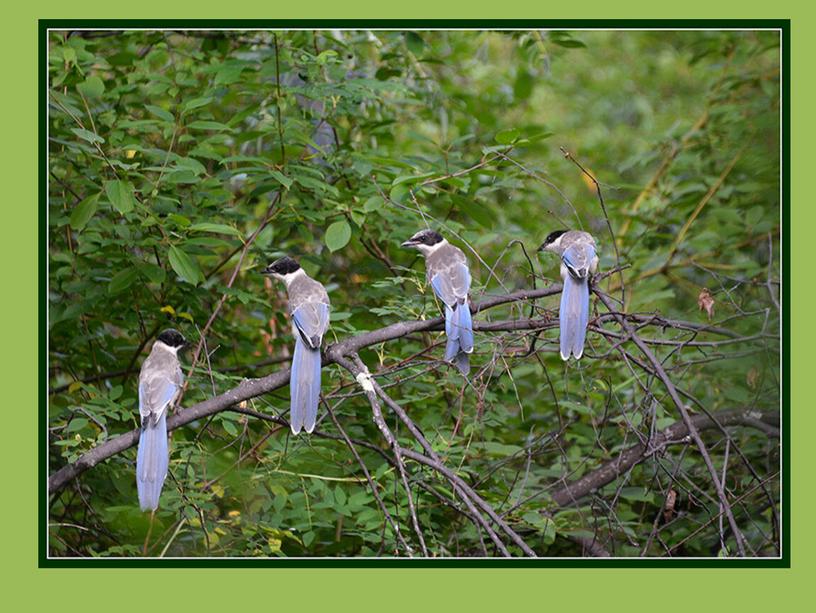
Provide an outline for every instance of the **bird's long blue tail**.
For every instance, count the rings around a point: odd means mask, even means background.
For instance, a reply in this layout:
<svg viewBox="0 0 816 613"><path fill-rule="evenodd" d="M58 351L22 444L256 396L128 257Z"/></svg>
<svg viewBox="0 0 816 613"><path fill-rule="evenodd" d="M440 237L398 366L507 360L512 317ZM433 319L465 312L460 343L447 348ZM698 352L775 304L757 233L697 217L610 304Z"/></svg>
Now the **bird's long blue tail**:
<svg viewBox="0 0 816 613"><path fill-rule="evenodd" d="M166 410L156 424L150 424L148 419L146 424L141 430L137 456L137 487L140 506L143 511L147 510L154 511L158 506L160 495L167 473L169 458L166 419Z"/></svg>
<svg viewBox="0 0 816 613"><path fill-rule="evenodd" d="M445 309L447 342L445 356L445 360L454 363L463 375L468 374L470 367L468 354L473 351L473 340L472 321L469 307L466 303L458 305L455 310L446 305Z"/></svg>
<svg viewBox="0 0 816 613"><path fill-rule="evenodd" d="M290 385L291 393L290 416L290 426L293 433L297 434L303 429L308 433L312 432L315 428L321 384L321 356L319 348L313 349L305 345L301 338L297 335L292 365Z"/></svg>
<svg viewBox="0 0 816 613"><path fill-rule="evenodd" d="M473 327L470 309L467 301L457 306L456 313L458 315L460 332L459 339L461 352L472 353L474 346Z"/></svg>
<svg viewBox="0 0 816 613"><path fill-rule="evenodd" d="M563 360L568 360L571 354L578 360L583 353L589 310L589 285L587 279L574 278L571 274L567 274L564 280L559 314L560 328L560 355Z"/></svg>

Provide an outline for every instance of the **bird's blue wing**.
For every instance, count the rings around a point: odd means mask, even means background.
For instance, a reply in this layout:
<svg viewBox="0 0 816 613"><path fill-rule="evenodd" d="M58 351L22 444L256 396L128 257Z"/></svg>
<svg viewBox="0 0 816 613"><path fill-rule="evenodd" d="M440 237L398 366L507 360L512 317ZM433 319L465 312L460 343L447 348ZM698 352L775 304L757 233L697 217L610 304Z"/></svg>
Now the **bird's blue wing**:
<svg viewBox="0 0 816 613"><path fill-rule="evenodd" d="M577 243L565 249L562 255L562 259L571 274L578 278L587 278L590 265L595 257L595 249L591 244L585 243Z"/></svg>
<svg viewBox="0 0 816 613"><path fill-rule="evenodd" d="M471 277L468 266L464 263L459 263L454 268L454 276L456 280L457 290L457 295L463 298L467 298L471 283Z"/></svg>
<svg viewBox="0 0 816 613"><path fill-rule="evenodd" d="M461 303L467 299L471 281L469 270L466 264L462 263L457 263L435 274L431 279L431 284L435 294L443 302L450 306Z"/></svg>
<svg viewBox="0 0 816 613"><path fill-rule="evenodd" d="M471 281L469 270L465 263L457 263L438 273L431 278L431 284L437 297L445 304L445 328L447 339L446 352L445 357L446 361L455 361L460 370L465 375L469 369L469 361L461 355L473 352L473 337L471 316L467 298Z"/></svg>
<svg viewBox="0 0 816 613"><path fill-rule="evenodd" d="M318 348L321 344L323 335L328 328L329 318L329 305L321 302L307 302L298 307L292 314L293 322L310 348Z"/></svg>
<svg viewBox="0 0 816 613"><path fill-rule="evenodd" d="M452 290L448 276L444 273L437 273L431 280L431 284L435 294L444 304L450 306L455 304L456 300Z"/></svg>
<svg viewBox="0 0 816 613"><path fill-rule="evenodd" d="M152 422L155 423L175 397L179 390L178 386L172 381L166 377L162 376L156 376L140 382L139 387L139 410L142 417L152 416Z"/></svg>

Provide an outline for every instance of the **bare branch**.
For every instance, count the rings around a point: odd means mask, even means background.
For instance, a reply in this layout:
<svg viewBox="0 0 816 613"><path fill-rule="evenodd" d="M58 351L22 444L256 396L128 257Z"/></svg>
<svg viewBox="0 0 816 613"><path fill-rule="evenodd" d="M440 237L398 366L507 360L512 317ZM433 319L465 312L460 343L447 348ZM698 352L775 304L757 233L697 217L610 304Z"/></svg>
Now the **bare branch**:
<svg viewBox="0 0 816 613"><path fill-rule="evenodd" d="M679 420L656 434L649 446L639 442L625 450L613 459L576 480L552 492L552 499L560 506L568 506L577 502L582 498L613 481L637 464L646 460L669 445L690 442L690 429L684 420ZM697 431L701 431L730 426L741 426L757 428L764 432L768 429L775 429L778 435L779 413L740 408L718 411L712 414L713 419L707 415L697 415L691 418L692 424Z"/></svg>

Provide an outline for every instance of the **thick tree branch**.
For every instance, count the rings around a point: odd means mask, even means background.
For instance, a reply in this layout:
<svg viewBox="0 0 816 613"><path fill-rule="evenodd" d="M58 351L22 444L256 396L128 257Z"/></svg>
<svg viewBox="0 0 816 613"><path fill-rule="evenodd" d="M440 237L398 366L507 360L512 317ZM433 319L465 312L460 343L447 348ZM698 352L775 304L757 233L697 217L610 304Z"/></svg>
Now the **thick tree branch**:
<svg viewBox="0 0 816 613"><path fill-rule="evenodd" d="M393 401L371 377L362 361L356 355L353 362L338 354L335 360L356 377L365 391L375 413L375 421L386 438L395 450L395 457L398 463L402 462L401 456L404 455L433 468L448 479L454 490L466 505L472 517L488 534L503 556L510 557L510 553L497 534L477 510L476 505L484 509L511 538L518 543L527 554L534 557L535 555L513 531L497 517L494 511L474 491L443 465L429 443L400 405ZM379 408L378 395L393 410L430 457L418 454L408 449L401 449L385 423Z"/></svg>
<svg viewBox="0 0 816 613"><path fill-rule="evenodd" d="M286 368L261 378L244 380L237 386L219 395L196 404L191 407L177 410L166 422L169 431L233 407L241 402L270 392L288 385L290 370ZM332 355L350 356L365 348L420 332L439 330L443 329L443 317L397 323L347 338L329 347L323 362L324 367L333 363ZM81 456L78 460L59 469L49 477L48 492L53 494L61 490L73 479L97 464L132 447L138 442L140 430L136 429L108 440ZM506 295L489 297L471 306L474 314L502 305L556 295L561 291L561 284L554 284L545 288L534 290L520 290ZM625 318L662 327L686 329L697 329L725 336L734 335L729 330L654 317L632 315ZM552 325L543 319L533 319L522 322L484 322L474 321L474 329L484 331L501 331L523 329L537 329Z"/></svg>
<svg viewBox="0 0 816 613"><path fill-rule="evenodd" d="M222 394L196 404L191 407L177 410L167 421L168 432L197 420L227 409L243 401L271 392L288 384L291 369L287 368L261 378L244 380L236 387ZM349 356L364 348L419 332L442 329L444 320L441 316L432 319L397 323L375 330L350 337L331 346L327 349L323 367L333 363L331 355ZM48 492L53 494L59 491L71 480L102 461L135 445L139 437L140 430L136 429L105 442L81 456L78 460L59 469L49 477ZM561 290L561 284L555 284L547 288L536 290L521 290L506 295L487 298L471 307L474 314L500 305L539 298L558 294Z"/></svg>
<svg viewBox="0 0 816 613"><path fill-rule="evenodd" d="M568 506L615 480L638 463L642 462L671 444L691 443L690 430L685 421L679 420L656 434L648 447L640 442L628 448L612 459L578 479L555 490L552 494L552 499L560 506ZM701 431L730 426L742 426L756 428L766 434L778 436L779 413L749 409L731 409L714 412L711 417L707 415L696 415L690 419L696 431Z"/></svg>

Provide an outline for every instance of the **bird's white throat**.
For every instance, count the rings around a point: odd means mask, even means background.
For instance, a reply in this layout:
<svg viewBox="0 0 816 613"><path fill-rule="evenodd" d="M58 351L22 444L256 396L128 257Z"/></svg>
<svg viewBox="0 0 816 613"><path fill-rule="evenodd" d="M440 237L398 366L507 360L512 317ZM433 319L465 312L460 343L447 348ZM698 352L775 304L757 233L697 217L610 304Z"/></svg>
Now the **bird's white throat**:
<svg viewBox="0 0 816 613"><path fill-rule="evenodd" d="M173 355L177 355L178 351L180 347L175 347L168 345L161 340L157 340L154 344L154 348L158 348L172 353Z"/></svg>
<svg viewBox="0 0 816 613"><path fill-rule="evenodd" d="M560 235L553 241L544 248L544 250L554 252L560 254L562 249L561 242L563 235Z"/></svg>
<svg viewBox="0 0 816 613"><path fill-rule="evenodd" d="M448 240L444 239L443 240L433 245L429 245L421 244L416 245L417 249L426 257L432 254L437 250L443 246L448 244Z"/></svg>
<svg viewBox="0 0 816 613"><path fill-rule="evenodd" d="M295 279L306 274L303 268L299 268L293 272L282 275L275 273L273 276L284 282L287 288L288 288Z"/></svg>

